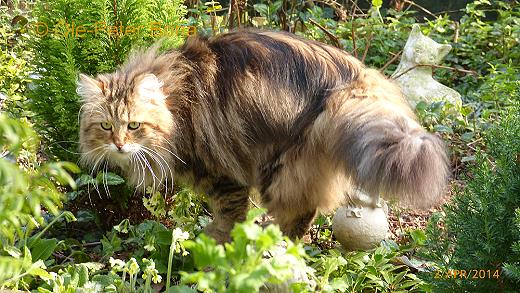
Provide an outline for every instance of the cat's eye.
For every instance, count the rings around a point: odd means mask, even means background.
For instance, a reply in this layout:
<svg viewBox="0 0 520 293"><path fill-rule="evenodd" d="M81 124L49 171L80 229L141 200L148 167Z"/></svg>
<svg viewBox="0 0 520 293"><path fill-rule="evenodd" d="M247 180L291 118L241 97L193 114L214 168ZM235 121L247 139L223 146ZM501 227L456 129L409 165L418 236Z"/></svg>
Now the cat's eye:
<svg viewBox="0 0 520 293"><path fill-rule="evenodd" d="M107 122L103 122L102 121L101 126L104 130L111 130L112 128L112 127L111 123Z"/></svg>
<svg viewBox="0 0 520 293"><path fill-rule="evenodd" d="M142 123L136 122L131 122L128 124L128 128L131 130L135 130L139 128L141 124Z"/></svg>

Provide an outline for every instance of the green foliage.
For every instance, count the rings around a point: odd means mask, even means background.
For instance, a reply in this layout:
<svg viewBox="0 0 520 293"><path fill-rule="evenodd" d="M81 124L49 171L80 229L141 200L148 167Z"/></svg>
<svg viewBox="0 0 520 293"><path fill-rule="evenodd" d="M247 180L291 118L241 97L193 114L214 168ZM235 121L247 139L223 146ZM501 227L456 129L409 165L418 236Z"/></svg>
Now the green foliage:
<svg viewBox="0 0 520 293"><path fill-rule="evenodd" d="M74 153L78 136L78 118L79 108L78 97L75 92L78 73L94 74L112 71L115 67L123 62L131 50L152 43L156 38L166 37L165 46L179 45L188 32L183 26L185 9L181 1L142 0L122 1L86 0L79 1L60 0L51 2L38 2L33 12L37 22L32 25L38 34L31 43L31 49L36 53L34 61L38 78L34 80L35 90L30 92L31 108L36 113L37 126L46 139L57 143L49 145L51 152L65 158L75 158Z"/></svg>
<svg viewBox="0 0 520 293"><path fill-rule="evenodd" d="M330 250L316 258L312 265L316 270L317 282L317 286L316 290L320 292L342 292L428 292L428 286L411 272L409 268L403 265L393 265L403 253L396 244L390 241L370 252L351 252L342 254L336 250Z"/></svg>
<svg viewBox="0 0 520 293"><path fill-rule="evenodd" d="M457 192L452 202L445 207L446 215L443 219L446 231L442 233L433 229L432 242L436 246L440 244L445 249L442 255L437 255L437 260L441 265L441 269L461 269L506 270L499 279L488 278L484 279L467 279L433 280L439 287L450 291L459 287L472 292L479 291L488 291L498 287L514 289L517 285L518 276L516 273L520 259L520 252L517 247L520 240L520 230L518 226L518 210L520 206L520 155L520 106L517 101L516 106L510 107L501 122L485 135L486 151L477 152L474 166L470 167L470 177L465 187Z"/></svg>
<svg viewBox="0 0 520 293"><path fill-rule="evenodd" d="M174 222L174 225L186 231L192 231L192 235L194 235L201 231L204 226L209 222L209 218L203 215L203 197L197 194L189 188L184 186L180 186L174 195L166 199L160 192L153 192L151 188L148 189L147 196L143 196L143 204L148 211L157 219L167 219Z"/></svg>
<svg viewBox="0 0 520 293"><path fill-rule="evenodd" d="M453 157L457 160L457 166L465 166L470 162L474 161L477 148L484 146L482 136L488 129L497 123L502 109L510 108L520 98L520 69L511 64L505 65L491 66L490 75L480 78L481 85L470 92L468 96L473 101L460 106L456 106L443 102L436 102L429 104L422 102L416 106L416 113L421 122L428 130L436 132L442 135L448 145Z"/></svg>
<svg viewBox="0 0 520 293"><path fill-rule="evenodd" d="M197 283L197 289L207 292L254 292L267 283L278 284L288 280L294 273L293 268L307 269L303 258L305 253L301 244L295 244L283 237L278 227L270 225L264 229L254 223L255 218L265 211L254 209L249 212L246 221L235 226L231 233L233 241L224 245L217 245L214 240L202 234L196 240L185 242L185 246L193 256L196 267L199 271L192 273L182 273L182 282L186 284ZM264 258L272 252L275 256ZM286 248L281 247L283 240L286 244ZM283 252L279 252L280 248Z"/></svg>
<svg viewBox="0 0 520 293"><path fill-rule="evenodd" d="M27 61L33 57L32 53L27 47L27 42L30 38L26 25L29 16L25 13L17 10L14 12L9 13L6 7L0 6L0 110L4 109L10 112L15 116L31 116L25 106L26 98L23 94L27 86L29 73L32 69L33 65Z"/></svg>
<svg viewBox="0 0 520 293"><path fill-rule="evenodd" d="M74 187L74 181L67 171L78 172L77 166L66 162L48 163L41 165L35 160L34 155L35 147L39 145L37 137L28 125L9 118L4 114L0 114L0 145L2 146L0 158L0 272L0 285L18 283L20 278L27 276L38 276L47 275L43 261L49 258L56 243L51 239L41 239L41 236L54 221L37 234L31 237L31 232L45 224L45 214L57 215L62 204L63 196L55 184L69 185ZM57 217L65 216L69 220L74 220L70 213L66 212Z"/></svg>
<svg viewBox="0 0 520 293"><path fill-rule="evenodd" d="M501 64L518 64L520 57L519 43L520 37L520 11L517 2L480 0L468 3L463 16L458 23L454 23L445 16L429 23L428 29L433 37L442 39L451 44L453 49L447 57L447 62L455 66L474 70L481 76L486 76ZM455 76L448 72L439 72L439 76L444 83L455 85L460 92L468 93L479 84L478 80L471 76ZM496 15L497 19L492 22L486 17L490 15Z"/></svg>

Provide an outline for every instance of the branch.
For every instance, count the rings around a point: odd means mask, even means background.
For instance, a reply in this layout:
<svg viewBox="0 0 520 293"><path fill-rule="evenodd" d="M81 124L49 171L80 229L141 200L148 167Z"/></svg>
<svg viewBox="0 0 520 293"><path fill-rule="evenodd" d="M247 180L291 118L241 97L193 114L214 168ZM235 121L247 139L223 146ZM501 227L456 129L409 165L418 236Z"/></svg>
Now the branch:
<svg viewBox="0 0 520 293"><path fill-rule="evenodd" d="M361 12L361 16L364 17L366 17L366 15L363 11L357 4L357 0L356 1L352 0L349 1L352 3L352 9L350 14L352 17L357 14L356 13L357 10Z"/></svg>
<svg viewBox="0 0 520 293"><path fill-rule="evenodd" d="M371 32L369 36L368 35L367 40L365 45L365 49L361 59L362 62L364 63L365 60L369 49L371 45L371 43L373 36L373 32Z"/></svg>
<svg viewBox="0 0 520 293"><path fill-rule="evenodd" d="M397 60L401 55L403 51L404 50L402 50L397 53L398 54L393 54L393 57L382 66L384 67L380 67L382 68L378 70L382 73L383 73L386 68L391 64Z"/></svg>
<svg viewBox="0 0 520 293"><path fill-rule="evenodd" d="M331 40L334 44L335 47L342 49L342 47L337 37L335 36L329 31L321 25L312 19L310 17L308 21L315 25L323 31Z"/></svg>
<svg viewBox="0 0 520 293"><path fill-rule="evenodd" d="M455 25L455 29L454 38L453 42L456 43L458 42L459 36L459 32L460 26L458 21L455 21L454 23Z"/></svg>
<svg viewBox="0 0 520 293"><path fill-rule="evenodd" d="M229 4L228 11L228 27L231 31L233 29L234 25L233 13L233 9L235 5L235 0L231 0Z"/></svg>
<svg viewBox="0 0 520 293"><path fill-rule="evenodd" d="M452 67L447 66L435 65L422 64L418 64L411 67L394 77L390 77L394 80L414 69L420 67L430 67L436 69L436 68L443 69L460 72L473 75L478 77L479 75L476 71L460 69Z"/></svg>
<svg viewBox="0 0 520 293"><path fill-rule="evenodd" d="M355 28L354 19L352 19L351 22L351 35L353 46L352 53L356 58L358 57L356 44L355 33Z"/></svg>
<svg viewBox="0 0 520 293"><path fill-rule="evenodd" d="M412 1L406 0L404 0L404 2L409 4L410 6L414 6L418 8L427 14L428 14L433 17L436 18L438 18L438 16L434 14L425 8L417 4Z"/></svg>

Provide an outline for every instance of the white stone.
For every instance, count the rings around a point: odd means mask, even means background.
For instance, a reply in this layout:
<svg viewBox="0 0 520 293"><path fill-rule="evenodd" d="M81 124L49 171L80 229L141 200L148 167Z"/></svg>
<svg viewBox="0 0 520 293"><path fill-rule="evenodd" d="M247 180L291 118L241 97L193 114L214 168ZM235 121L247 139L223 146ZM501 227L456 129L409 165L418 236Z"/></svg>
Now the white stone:
<svg viewBox="0 0 520 293"><path fill-rule="evenodd" d="M457 106L461 104L461 95L454 90L436 81L432 76L433 74L432 67L428 66L415 66L420 65L439 65L443 59L451 49L450 44L440 44L428 37L423 35L418 25L414 25L404 48L400 63L392 76L401 87L404 95L411 106L415 107L420 101L424 101L428 103L441 100L445 101Z"/></svg>
<svg viewBox="0 0 520 293"><path fill-rule="evenodd" d="M389 227L385 212L382 207L370 207L356 208L356 213L352 214L352 208L348 207L340 207L336 212L332 224L332 228L334 235L346 250L364 250L372 248L378 245L386 237Z"/></svg>

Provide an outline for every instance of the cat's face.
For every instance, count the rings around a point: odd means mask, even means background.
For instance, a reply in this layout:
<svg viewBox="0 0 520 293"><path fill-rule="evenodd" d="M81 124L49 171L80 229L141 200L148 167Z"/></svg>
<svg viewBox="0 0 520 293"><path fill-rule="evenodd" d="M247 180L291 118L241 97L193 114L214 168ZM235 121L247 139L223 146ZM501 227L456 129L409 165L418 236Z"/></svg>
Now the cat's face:
<svg viewBox="0 0 520 293"><path fill-rule="evenodd" d="M173 125L172 116L166 105L166 97L161 90L163 85L154 74L144 74L130 78L121 74L114 73L109 75L101 75L94 79L84 75L80 75L77 91L82 98L80 130L80 145L82 156L81 161L94 170L110 167L120 167L123 171L128 173L133 168L134 173L146 173L148 168L155 169L169 161L168 144Z"/></svg>
<svg viewBox="0 0 520 293"><path fill-rule="evenodd" d="M414 25L412 31L404 49L403 58L415 64L424 64L431 65L440 64L442 60L448 53L451 49L451 46L446 44L440 44L428 37L423 35L419 27Z"/></svg>

